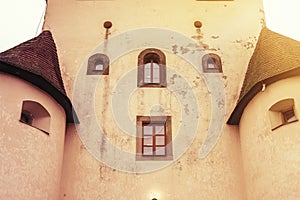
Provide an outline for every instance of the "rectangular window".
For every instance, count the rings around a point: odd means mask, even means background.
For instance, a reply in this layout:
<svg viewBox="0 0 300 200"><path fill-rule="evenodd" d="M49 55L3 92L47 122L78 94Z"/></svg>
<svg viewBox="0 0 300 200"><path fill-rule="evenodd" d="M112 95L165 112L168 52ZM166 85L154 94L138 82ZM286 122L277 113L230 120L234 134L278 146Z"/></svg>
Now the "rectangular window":
<svg viewBox="0 0 300 200"><path fill-rule="evenodd" d="M165 124L164 124L160 122L156 122L150 123L146 122L142 124L143 130L143 138L142 136L143 142L143 147L142 151L143 155L166 155L165 148L166 145L165 140L166 135L165 134Z"/></svg>
<svg viewBox="0 0 300 200"><path fill-rule="evenodd" d="M172 160L172 143L171 120L171 116L138 116L137 119L137 157L136 155L137 160Z"/></svg>

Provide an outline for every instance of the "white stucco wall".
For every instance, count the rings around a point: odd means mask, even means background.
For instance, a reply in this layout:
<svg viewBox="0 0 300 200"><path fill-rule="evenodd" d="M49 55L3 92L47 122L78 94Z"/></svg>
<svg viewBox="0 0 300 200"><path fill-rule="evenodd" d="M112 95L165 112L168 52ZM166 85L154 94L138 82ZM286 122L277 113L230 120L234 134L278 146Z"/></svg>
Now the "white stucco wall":
<svg viewBox="0 0 300 200"><path fill-rule="evenodd" d="M65 125L66 119L64 110L53 98L28 82L11 75L0 73L1 84L0 87L0 169L0 199L4 199L21 200L26 199L30 200L51 199L58 199L60 187L65 131ZM38 102L50 113L51 118L49 135L31 126L20 122L20 118L22 109L22 102L25 100L30 100Z"/></svg>

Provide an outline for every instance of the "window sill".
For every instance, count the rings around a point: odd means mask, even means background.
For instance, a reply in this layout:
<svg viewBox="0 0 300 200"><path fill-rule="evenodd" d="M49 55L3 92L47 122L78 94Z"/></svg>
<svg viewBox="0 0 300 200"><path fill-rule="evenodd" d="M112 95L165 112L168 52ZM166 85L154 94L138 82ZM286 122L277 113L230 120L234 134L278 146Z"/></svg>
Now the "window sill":
<svg viewBox="0 0 300 200"><path fill-rule="evenodd" d="M31 125L26 123L21 120L19 120L20 122L26 125L34 128L38 130L43 132L44 133L48 135L50 135L50 133L37 127Z"/></svg>
<svg viewBox="0 0 300 200"><path fill-rule="evenodd" d="M166 86L161 84L157 84L150 83L148 84L144 84L137 87L141 88L166 88Z"/></svg>
<svg viewBox="0 0 300 200"><path fill-rule="evenodd" d="M223 72L218 69L203 69L203 72L206 73L221 73Z"/></svg>
<svg viewBox="0 0 300 200"><path fill-rule="evenodd" d="M148 155L150 156L142 155L136 155L136 161L166 161L173 160L173 156L172 155L160 156L156 156Z"/></svg>
<svg viewBox="0 0 300 200"><path fill-rule="evenodd" d="M281 124L271 129L273 131L285 125L286 125L300 121L297 119L295 120L293 120L293 121Z"/></svg>

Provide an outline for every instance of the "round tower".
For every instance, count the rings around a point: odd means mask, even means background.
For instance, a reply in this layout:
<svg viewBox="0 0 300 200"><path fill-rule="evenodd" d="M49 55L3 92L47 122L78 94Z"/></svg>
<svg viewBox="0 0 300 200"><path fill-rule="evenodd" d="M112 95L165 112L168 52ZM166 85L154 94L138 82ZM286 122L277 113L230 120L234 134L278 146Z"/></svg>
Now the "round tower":
<svg viewBox="0 0 300 200"><path fill-rule="evenodd" d="M73 118L72 106L65 92L59 68L55 45L50 31L44 31L39 36L17 46L0 54L0 77L1 81L0 90L0 108L1 112L0 117L0 178L0 199L58 199L63 156L66 122L77 122L76 113Z"/></svg>
<svg viewBox="0 0 300 200"><path fill-rule="evenodd" d="M300 173L299 169L300 163L299 155L300 145L300 137L299 108L300 96L298 86L300 83L300 60L299 62L300 43L264 28L261 33L254 53L250 61L243 85L238 103L231 116L228 123L232 124L239 125L242 155L248 199L295 199L299 198L300 192Z"/></svg>

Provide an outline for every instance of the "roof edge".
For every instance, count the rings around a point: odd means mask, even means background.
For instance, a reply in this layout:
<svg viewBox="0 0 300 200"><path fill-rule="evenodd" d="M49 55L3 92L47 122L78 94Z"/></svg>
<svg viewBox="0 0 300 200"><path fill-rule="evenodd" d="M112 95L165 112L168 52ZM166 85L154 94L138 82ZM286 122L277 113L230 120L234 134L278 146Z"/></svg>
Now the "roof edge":
<svg viewBox="0 0 300 200"><path fill-rule="evenodd" d="M62 106L65 111L66 115L66 119L67 123L73 123L78 124L80 123L77 115L75 111L69 98L64 94L63 94L56 88L41 76L35 74L6 63L0 61L1 70L0 71L13 75L30 83L49 94Z"/></svg>
<svg viewBox="0 0 300 200"><path fill-rule="evenodd" d="M296 68L296 69L291 70L275 76L269 78L261 81L257 83L250 89L248 93L243 96L237 104L229 118L227 122L227 124L232 125L239 125L240 121L241 118L244 111L244 110L250 101L261 91L263 83L264 84L269 85L273 83L283 79L288 78L295 76L300 75L300 68Z"/></svg>

